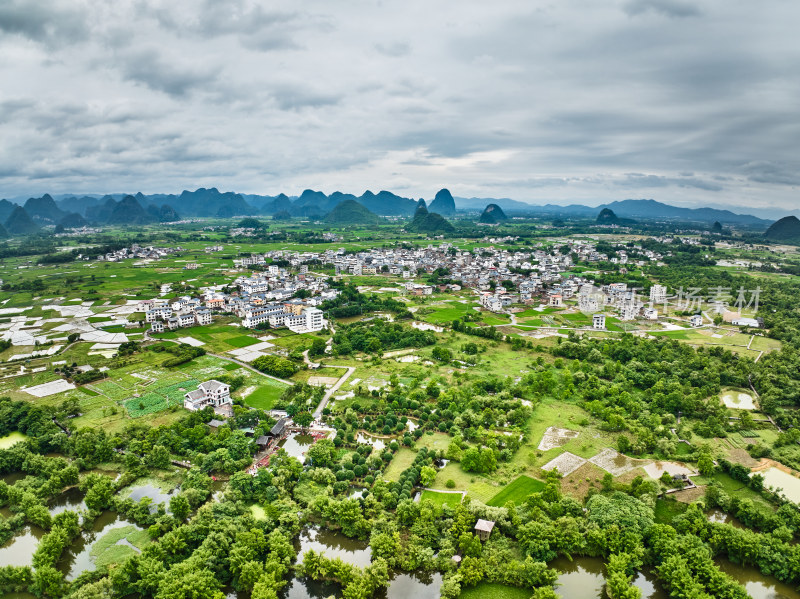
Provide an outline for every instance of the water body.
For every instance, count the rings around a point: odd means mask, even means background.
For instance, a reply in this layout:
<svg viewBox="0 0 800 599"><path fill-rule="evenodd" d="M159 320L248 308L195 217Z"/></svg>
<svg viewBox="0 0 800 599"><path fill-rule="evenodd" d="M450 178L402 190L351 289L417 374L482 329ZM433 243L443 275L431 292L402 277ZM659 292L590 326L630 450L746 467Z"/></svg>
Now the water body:
<svg viewBox="0 0 800 599"><path fill-rule="evenodd" d="M132 526L142 531L140 526L121 517L116 512L104 511L95 521L90 532L84 533L74 541L61 557L57 564L58 569L65 574L67 580L72 581L85 570L94 570L95 566L91 554L91 550L95 542L111 530L128 526ZM136 552L139 550L131 545ZM129 544L126 540L123 544Z"/></svg>
<svg viewBox="0 0 800 599"><path fill-rule="evenodd" d="M356 442L371 445L375 451L381 451L386 447L386 443L381 439L372 436L365 433L360 432L356 438Z"/></svg>
<svg viewBox="0 0 800 599"><path fill-rule="evenodd" d="M287 454L298 459L301 463L305 461L305 453L314 442L314 438L310 435L305 435L297 433L292 433L285 439L278 444L287 452Z"/></svg>
<svg viewBox="0 0 800 599"><path fill-rule="evenodd" d="M442 581L442 575L438 573L430 574L412 574L398 573L393 576L387 589L380 591L375 594L376 599L439 599ZM306 578L294 578L278 597L282 599L325 599L329 597L341 598L342 594L341 588L338 584L317 582ZM229 593L225 599L242 599L235 593Z"/></svg>
<svg viewBox="0 0 800 599"><path fill-rule="evenodd" d="M715 523L721 523L728 524L737 528L746 528L736 518L720 510L715 508L706 513L710 522Z"/></svg>
<svg viewBox="0 0 800 599"><path fill-rule="evenodd" d="M32 557L38 545L39 539L46 534L44 530L36 526L27 526L0 548L0 565L29 566L32 564Z"/></svg>
<svg viewBox="0 0 800 599"><path fill-rule="evenodd" d="M365 489L361 487L353 486L351 485L349 488L348 498L353 498L360 499L365 496Z"/></svg>
<svg viewBox="0 0 800 599"><path fill-rule="evenodd" d="M800 479L776 467L771 467L758 473L764 476L764 485L768 488L775 490L780 489L783 494L790 500L796 503L800 503Z"/></svg>
<svg viewBox="0 0 800 599"><path fill-rule="evenodd" d="M570 561L563 556L547 564L561 573L556 584L556 592L565 599L605 599L605 572L604 561L600 558L580 557ZM640 589L642 599L667 599L668 594L657 582L654 574L650 570L636 573L633 580L633 584Z"/></svg>
<svg viewBox="0 0 800 599"><path fill-rule="evenodd" d="M18 443L27 440L28 436L18 431L14 431L4 436L0 436L0 449L7 449Z"/></svg>
<svg viewBox="0 0 800 599"><path fill-rule="evenodd" d="M177 488L165 491L151 483L148 483L135 486L128 487L127 491L123 491L123 494L127 493L126 496L136 502L139 502L142 498L147 497L151 499L153 504L164 503L168 506L171 496L177 492Z"/></svg>
<svg viewBox="0 0 800 599"><path fill-rule="evenodd" d="M379 597L388 599L406 599L410 598L419 599L438 599L440 596L440 589L442 582L442 575L438 573L429 574L427 573L417 573L411 574L399 573L394 575L385 593L379 593L375 595Z"/></svg>
<svg viewBox="0 0 800 599"><path fill-rule="evenodd" d="M800 599L800 593L791 586L783 583L772 577L763 576L757 569L750 567L744 567L726 560L720 559L717 564L721 570L745 587L748 595L754 599Z"/></svg>
<svg viewBox="0 0 800 599"><path fill-rule="evenodd" d="M27 474L23 472L14 472L16 473L5 474L0 477L0 479L10 486L15 484L16 482L25 478Z"/></svg>
<svg viewBox="0 0 800 599"><path fill-rule="evenodd" d="M76 512L86 509L83 493L76 487L72 487L55 498L49 503L48 507L51 517L68 510Z"/></svg>
<svg viewBox="0 0 800 599"><path fill-rule="evenodd" d="M338 558L345 562L361 568L368 566L371 562L371 550L367 542L355 539L351 539L339 533L313 526L305 529L301 532L298 540L295 545L298 552L298 562L302 560L303 554L311 549L323 554L330 559Z"/></svg>

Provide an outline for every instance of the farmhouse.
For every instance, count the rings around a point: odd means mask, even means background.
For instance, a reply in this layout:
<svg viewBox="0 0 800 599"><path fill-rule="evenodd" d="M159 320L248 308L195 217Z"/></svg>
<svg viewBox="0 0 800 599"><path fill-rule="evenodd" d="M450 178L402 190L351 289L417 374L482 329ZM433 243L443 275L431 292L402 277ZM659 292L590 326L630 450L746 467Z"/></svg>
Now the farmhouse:
<svg viewBox="0 0 800 599"><path fill-rule="evenodd" d="M197 411L209 406L213 407L216 413L226 413L231 411L232 400L230 394L230 387L226 384L215 380L211 380L199 384L197 390L191 391L185 394L184 407L191 411Z"/></svg>
<svg viewBox="0 0 800 599"><path fill-rule="evenodd" d="M474 528L480 540L484 541L488 540L491 533L496 522L480 519L479 518Z"/></svg>

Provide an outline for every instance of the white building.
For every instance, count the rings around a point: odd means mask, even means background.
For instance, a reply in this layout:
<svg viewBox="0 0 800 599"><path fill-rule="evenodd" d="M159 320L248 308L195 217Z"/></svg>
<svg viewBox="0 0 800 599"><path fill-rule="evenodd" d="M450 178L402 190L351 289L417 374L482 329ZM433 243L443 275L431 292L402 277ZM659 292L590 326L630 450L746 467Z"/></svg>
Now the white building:
<svg viewBox="0 0 800 599"><path fill-rule="evenodd" d="M666 286L655 284L650 289L650 304L663 304L666 300L667 289Z"/></svg>
<svg viewBox="0 0 800 599"><path fill-rule="evenodd" d="M211 324L212 320L212 312L208 309L197 309L194 314L196 321L198 325L206 325Z"/></svg>
<svg viewBox="0 0 800 599"><path fill-rule="evenodd" d="M698 327L702 325L703 323L703 319L702 315L696 314L690 317L690 325L693 327Z"/></svg>
<svg viewBox="0 0 800 599"><path fill-rule="evenodd" d="M285 322L286 326L292 331L296 333L302 333L319 331L323 329L325 325L322 311L316 308L305 308L301 315L287 315Z"/></svg>
<svg viewBox="0 0 800 599"><path fill-rule="evenodd" d="M184 407L191 411L201 410L207 406L211 406L215 408L215 412L219 408L232 403L229 385L220 382L215 380L211 380L199 384L197 390L191 391L185 394Z"/></svg>
<svg viewBox="0 0 800 599"><path fill-rule="evenodd" d="M602 314L595 314L592 318L592 325L593 329L600 330L605 330L605 323L606 317Z"/></svg>

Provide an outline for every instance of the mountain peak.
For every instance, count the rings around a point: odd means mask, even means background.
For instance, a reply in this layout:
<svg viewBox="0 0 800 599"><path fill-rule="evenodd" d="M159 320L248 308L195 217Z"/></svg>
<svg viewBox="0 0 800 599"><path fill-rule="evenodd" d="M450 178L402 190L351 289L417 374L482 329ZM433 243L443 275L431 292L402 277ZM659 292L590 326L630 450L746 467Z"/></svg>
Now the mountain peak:
<svg viewBox="0 0 800 599"><path fill-rule="evenodd" d="M429 206L429 211L446 216L450 216L454 215L456 210L455 201L448 189L444 188L437 192L434 199Z"/></svg>

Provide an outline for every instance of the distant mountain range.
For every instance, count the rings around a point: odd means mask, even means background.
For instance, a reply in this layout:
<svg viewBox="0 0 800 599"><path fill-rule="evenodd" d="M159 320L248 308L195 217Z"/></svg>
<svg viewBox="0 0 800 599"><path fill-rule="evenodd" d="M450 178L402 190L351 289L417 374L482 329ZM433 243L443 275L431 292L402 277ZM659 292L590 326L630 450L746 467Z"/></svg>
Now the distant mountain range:
<svg viewBox="0 0 800 599"><path fill-rule="evenodd" d="M186 190L179 194L144 194L74 195L44 196L20 201L0 200L0 222L13 235L45 225L80 226L84 224L144 224L152 222L167 222L189 217L220 217L274 215L323 219L343 202L355 202L377 216L413 217L419 202L384 190L377 193L367 191L358 196L337 191L329 195L309 188L296 197L282 194L274 196L221 192L215 188L201 188L194 191ZM536 205L506 198L454 198L447 189L441 189L429 205L430 212L449 217L455 217L457 212L474 211L480 214L488 204L495 205L510 217L526 215L554 218L584 218L594 220L603 209L611 210L620 219L650 220L704 224L718 223L766 229L774 220L715 207L689 208L674 206L650 199L630 199L612 202L593 207L579 204L563 205L550 204ZM15 212L11 224L18 232L11 230L6 223ZM25 211L25 215L16 210L17 206Z"/></svg>
<svg viewBox="0 0 800 599"><path fill-rule="evenodd" d="M455 202L460 209L482 210L488 203L496 204L511 216L520 215L538 215L563 218L575 217L594 218L604 209L611 209L619 218L634 219L676 221L691 223L712 223L717 221L721 223L759 227L767 227L773 221L748 214L738 214L726 209L710 208L689 208L673 206L650 199L630 199L603 204L593 207L577 204L563 206L553 204L533 205L509 199L477 198L466 199L456 197Z"/></svg>

